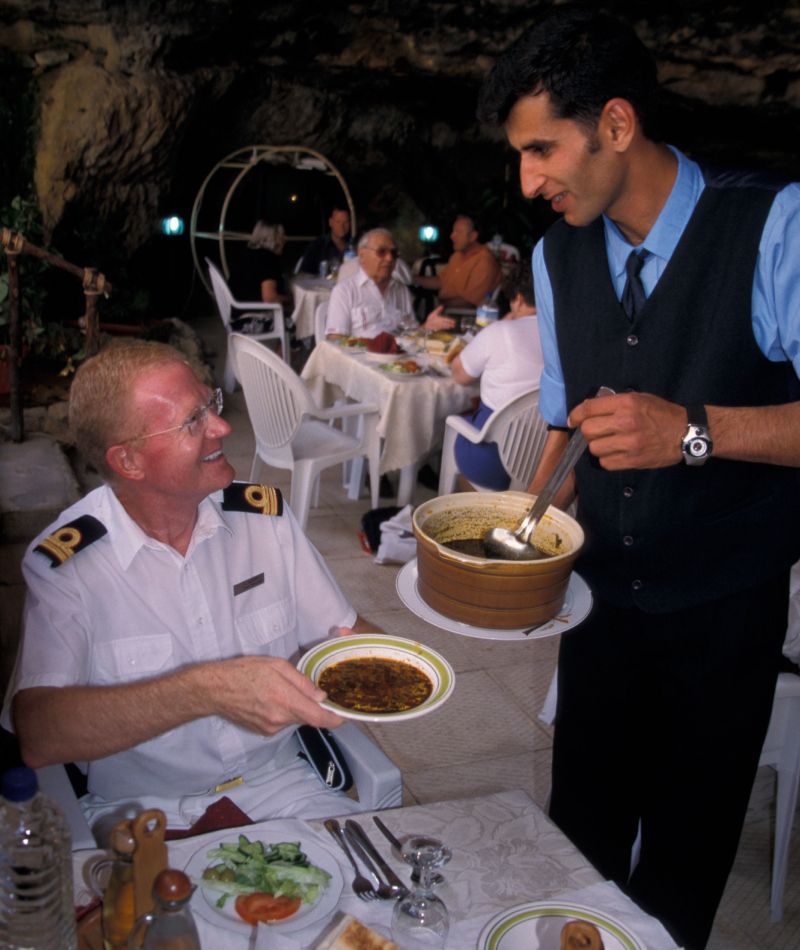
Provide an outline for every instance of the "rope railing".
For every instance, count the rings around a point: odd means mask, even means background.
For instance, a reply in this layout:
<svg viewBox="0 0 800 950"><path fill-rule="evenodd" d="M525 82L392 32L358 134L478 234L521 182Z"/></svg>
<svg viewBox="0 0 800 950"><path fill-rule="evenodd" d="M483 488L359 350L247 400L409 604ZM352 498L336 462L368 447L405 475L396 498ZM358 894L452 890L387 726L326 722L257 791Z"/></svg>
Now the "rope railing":
<svg viewBox="0 0 800 950"><path fill-rule="evenodd" d="M22 360L22 324L20 318L20 287L18 257L20 253L28 253L81 279L86 303L85 324L86 338L85 347L87 356L94 356L99 348L99 323L98 300L100 295L108 297L113 287L96 268L80 267L64 260L51 252L31 244L21 234L3 226L0 230L0 242L6 254L8 267L9 321L9 338L10 426L12 442L24 441L24 423L20 372Z"/></svg>

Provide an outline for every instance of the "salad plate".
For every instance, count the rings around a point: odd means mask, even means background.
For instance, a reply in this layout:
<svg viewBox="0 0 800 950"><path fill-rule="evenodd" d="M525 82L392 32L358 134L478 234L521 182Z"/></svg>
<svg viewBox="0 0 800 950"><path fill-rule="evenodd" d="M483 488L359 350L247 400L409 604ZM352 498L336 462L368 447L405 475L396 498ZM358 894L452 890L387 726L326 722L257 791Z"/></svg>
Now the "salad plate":
<svg viewBox="0 0 800 950"><path fill-rule="evenodd" d="M281 832L280 822L271 822L268 830L260 831L244 828L243 832L251 832L247 836L252 842L261 841L264 846L286 842L296 842L311 864L330 875L327 885L311 903L301 905L292 916L272 922L268 926L287 933L299 930L332 914L336 907L344 885L343 877L336 858L332 852L314 840L298 840L296 821L292 822L285 833ZM208 888L198 887L191 899L192 910L209 924L227 931L249 935L252 931L252 926L244 921L235 910L235 898L230 895L221 908L216 905L222 893ZM235 844L238 840L239 829L229 829L208 839L191 857L184 870L190 877L201 878L204 870L218 862L208 857L209 852L219 848L223 842Z"/></svg>
<svg viewBox="0 0 800 950"><path fill-rule="evenodd" d="M407 370L394 368L402 365L404 361L400 360L389 362L384 362L379 364L378 369L382 372L396 379L405 379L418 377L426 373L426 367L417 364L419 368L415 371L408 372Z"/></svg>
<svg viewBox="0 0 800 950"><path fill-rule="evenodd" d="M478 939L478 950L559 950L561 929L571 920L583 920L595 926L600 933L604 950L645 950L644 946L630 930L614 918L592 908L566 902L549 901L522 904L504 911L488 923Z"/></svg>

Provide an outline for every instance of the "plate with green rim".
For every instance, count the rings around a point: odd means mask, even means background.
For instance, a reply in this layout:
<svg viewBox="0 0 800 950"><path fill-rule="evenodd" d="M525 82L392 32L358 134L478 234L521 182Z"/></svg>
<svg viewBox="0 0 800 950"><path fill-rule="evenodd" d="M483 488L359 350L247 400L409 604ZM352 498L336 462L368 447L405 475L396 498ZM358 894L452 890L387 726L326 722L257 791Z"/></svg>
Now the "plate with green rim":
<svg viewBox="0 0 800 950"><path fill-rule="evenodd" d="M559 950L561 930L569 921L582 920L594 925L600 933L604 950L646 950L645 945L625 926L613 917L589 907L567 902L548 901L527 903L508 909L491 920L482 931L478 941L478 950Z"/></svg>
<svg viewBox="0 0 800 950"><path fill-rule="evenodd" d="M407 663L424 673L432 683L432 690L426 699L417 706L397 712L365 712L341 706L327 699L320 704L344 718L378 723L404 721L430 713L447 701L455 688L455 672L445 658L435 651L416 641L382 634L357 634L325 641L312 649L300 659L297 668L317 683L324 670L336 663L354 659L386 659Z"/></svg>

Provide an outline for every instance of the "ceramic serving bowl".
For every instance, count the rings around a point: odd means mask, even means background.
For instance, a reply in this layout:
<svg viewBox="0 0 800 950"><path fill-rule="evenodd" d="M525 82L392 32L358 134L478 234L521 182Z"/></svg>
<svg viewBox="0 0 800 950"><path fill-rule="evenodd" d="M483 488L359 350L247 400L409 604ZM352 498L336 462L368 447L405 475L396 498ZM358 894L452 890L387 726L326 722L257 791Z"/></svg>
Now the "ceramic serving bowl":
<svg viewBox="0 0 800 950"><path fill-rule="evenodd" d="M413 517L413 528L417 543L418 594L428 606L448 618L476 626L504 629L520 628L545 622L557 614L563 605L573 566L584 541L584 534L578 523L566 513L551 507L540 523L532 539L536 546L554 556L534 561L500 561L457 552L445 546L448 541L482 537L488 529L499 525L515 530L532 505L536 497L522 492L485 493L470 492L437 497L417 508Z"/></svg>

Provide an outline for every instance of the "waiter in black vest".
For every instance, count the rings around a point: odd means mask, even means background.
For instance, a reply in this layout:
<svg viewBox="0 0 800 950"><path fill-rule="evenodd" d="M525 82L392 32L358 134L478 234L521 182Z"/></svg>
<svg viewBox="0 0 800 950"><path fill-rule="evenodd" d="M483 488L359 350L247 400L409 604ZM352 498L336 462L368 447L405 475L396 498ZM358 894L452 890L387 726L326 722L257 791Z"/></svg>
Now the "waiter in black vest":
<svg viewBox="0 0 800 950"><path fill-rule="evenodd" d="M541 196L563 215L536 247L533 262L539 322L545 360L538 406L552 428L530 491L537 493L567 444L570 429L580 427L590 446L557 503L567 505L576 491L587 542L577 567L592 587L595 607L587 623L561 637L550 815L604 875L617 881L643 908L661 919L684 948L704 948L735 854L770 712L787 619L790 565L800 556L800 409L796 371L800 363L800 187L770 184L761 176L712 174L660 140L656 120L658 92L655 63L630 27L604 13L561 7L535 23L496 64L480 92L479 118L503 127L521 158L521 184L526 197ZM632 870L632 847L641 827L639 861ZM603 384L617 395L593 398Z"/></svg>

